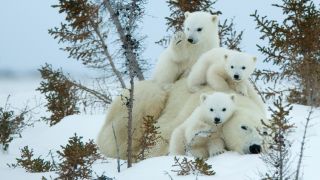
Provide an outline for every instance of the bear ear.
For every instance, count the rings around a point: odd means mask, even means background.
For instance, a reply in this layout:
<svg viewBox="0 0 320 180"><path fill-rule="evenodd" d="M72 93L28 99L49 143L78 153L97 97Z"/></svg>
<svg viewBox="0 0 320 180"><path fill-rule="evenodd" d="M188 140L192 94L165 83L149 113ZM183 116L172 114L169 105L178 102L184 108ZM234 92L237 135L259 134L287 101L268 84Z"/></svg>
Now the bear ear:
<svg viewBox="0 0 320 180"><path fill-rule="evenodd" d="M230 98L231 98L232 101L235 101L236 95L235 94L231 94Z"/></svg>
<svg viewBox="0 0 320 180"><path fill-rule="evenodd" d="M212 21L215 22L218 18L218 16L216 15L212 15Z"/></svg>
<svg viewBox="0 0 320 180"><path fill-rule="evenodd" d="M256 62L257 61L257 57L254 56L253 58L253 62Z"/></svg>
<svg viewBox="0 0 320 180"><path fill-rule="evenodd" d="M200 95L200 101L201 103L205 101L207 97L207 94L204 93Z"/></svg>
<svg viewBox="0 0 320 180"><path fill-rule="evenodd" d="M187 10L184 14L185 18L187 18L189 16L190 12L188 11Z"/></svg>

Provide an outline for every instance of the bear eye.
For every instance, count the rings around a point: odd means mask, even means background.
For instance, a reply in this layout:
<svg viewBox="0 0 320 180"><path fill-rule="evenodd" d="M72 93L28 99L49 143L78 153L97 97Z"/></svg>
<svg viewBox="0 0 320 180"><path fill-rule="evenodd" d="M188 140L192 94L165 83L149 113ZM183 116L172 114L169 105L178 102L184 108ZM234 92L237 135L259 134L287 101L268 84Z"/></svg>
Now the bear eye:
<svg viewBox="0 0 320 180"><path fill-rule="evenodd" d="M231 69L235 68L233 67L235 66L231 66Z"/></svg>
<svg viewBox="0 0 320 180"><path fill-rule="evenodd" d="M246 68L247 67L243 66L242 69L245 70Z"/></svg>
<svg viewBox="0 0 320 180"><path fill-rule="evenodd" d="M210 108L210 111L213 112L214 111L213 108Z"/></svg>
<svg viewBox="0 0 320 180"><path fill-rule="evenodd" d="M202 31L202 28L198 28L197 31L200 32Z"/></svg>
<svg viewBox="0 0 320 180"><path fill-rule="evenodd" d="M223 108L222 111L226 111L226 108Z"/></svg>
<svg viewBox="0 0 320 180"><path fill-rule="evenodd" d="M267 135L269 134L265 131L261 134L266 135Z"/></svg>
<svg viewBox="0 0 320 180"><path fill-rule="evenodd" d="M246 130L249 128L246 126L241 126L241 129Z"/></svg>

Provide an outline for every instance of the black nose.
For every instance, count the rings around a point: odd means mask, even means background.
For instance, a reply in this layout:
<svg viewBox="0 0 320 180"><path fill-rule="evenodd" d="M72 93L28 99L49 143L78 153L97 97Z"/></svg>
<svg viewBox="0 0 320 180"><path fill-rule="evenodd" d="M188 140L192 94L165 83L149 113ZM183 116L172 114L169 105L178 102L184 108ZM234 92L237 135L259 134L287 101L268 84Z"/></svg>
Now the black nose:
<svg viewBox="0 0 320 180"><path fill-rule="evenodd" d="M189 38L188 37L188 42L193 43L193 39Z"/></svg>
<svg viewBox="0 0 320 180"><path fill-rule="evenodd" d="M239 75L234 75L234 79L238 80L239 79Z"/></svg>
<svg viewBox="0 0 320 180"><path fill-rule="evenodd" d="M254 144L250 146L249 149L250 153L255 154L259 154L261 151L261 146L256 144Z"/></svg>
<svg viewBox="0 0 320 180"><path fill-rule="evenodd" d="M214 119L215 123L216 124L220 123L220 118L215 117L217 118Z"/></svg>

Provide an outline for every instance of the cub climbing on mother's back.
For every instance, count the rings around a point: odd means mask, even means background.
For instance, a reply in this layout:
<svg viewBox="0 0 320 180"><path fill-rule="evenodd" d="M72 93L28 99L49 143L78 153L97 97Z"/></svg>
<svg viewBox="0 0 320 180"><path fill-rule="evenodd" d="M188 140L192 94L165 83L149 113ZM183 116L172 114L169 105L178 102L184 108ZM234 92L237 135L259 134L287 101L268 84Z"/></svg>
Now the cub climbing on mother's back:
<svg viewBox="0 0 320 180"><path fill-rule="evenodd" d="M207 158L207 157L222 153L225 151L224 143L221 137L221 128L222 124L226 122L233 114L235 110L235 106L234 103L235 99L235 95L226 94L226 93L217 92L209 95L205 94L201 94L200 99L200 104L184 122L173 131L170 141L169 148L169 153L173 155L185 155L186 153L190 153L194 156L200 158Z"/></svg>
<svg viewBox="0 0 320 180"><path fill-rule="evenodd" d="M218 24L218 19L217 15L211 15L210 13L197 11L197 12L188 13L190 12L185 12L184 31L182 32L177 32L172 39L169 45L160 56L157 63L154 74L152 79L156 82L162 85L165 89L180 78L182 77L186 77L190 71L191 68L197 59L205 52L215 47L219 47Z"/></svg>
<svg viewBox="0 0 320 180"><path fill-rule="evenodd" d="M255 68L256 62L256 57L249 54L233 50L229 50L224 48L213 48L213 49L203 54L197 62L192 68L187 80L189 91L194 92L198 90L200 85L208 83L215 91L227 91L230 87L234 89L238 92L244 95L248 96L248 90L247 86L250 86L248 79L253 72Z"/></svg>

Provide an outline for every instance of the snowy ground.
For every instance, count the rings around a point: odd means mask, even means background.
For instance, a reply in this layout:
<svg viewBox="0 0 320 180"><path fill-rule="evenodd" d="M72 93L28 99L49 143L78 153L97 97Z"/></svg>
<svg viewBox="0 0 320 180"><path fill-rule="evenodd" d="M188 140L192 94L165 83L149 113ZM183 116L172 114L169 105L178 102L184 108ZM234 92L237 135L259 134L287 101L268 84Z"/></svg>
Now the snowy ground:
<svg viewBox="0 0 320 180"><path fill-rule="evenodd" d="M20 168L13 169L8 167L7 164L15 163L15 158L19 156L21 148L27 145L34 150L36 156L40 155L44 158L48 158L47 155L50 150L54 152L67 143L68 138L72 136L76 133L80 136L83 136L85 141L89 139L95 139L96 136L105 118L105 114L102 113L93 115L83 114L71 116L66 118L60 123L53 127L49 127L46 123L40 122L36 123L34 127L27 128L22 134L22 138L14 140L11 144L8 153L0 152L0 179L8 180L15 179L41 179L42 176L49 177L55 177L55 172L45 173L27 173L24 169ZM116 168L116 160L108 158L106 163L98 163L94 165L94 171L100 174L103 172L109 177L113 177L119 180L139 179L148 180L161 180L170 179L168 173L175 179L188 179L192 180L196 179L196 175L190 175L186 177L179 177L174 174L172 165L174 164L173 157L169 156L148 159L137 164L134 164L132 168L127 169L125 163L121 168L121 173L117 173ZM212 165L216 173L214 176L199 176L198 179L234 180L237 179L258 179L258 173L263 171L265 168L258 155L242 155L232 152L228 152L210 159L207 162ZM12 95L10 101L12 106L17 107L22 107L25 102L30 101L29 104L33 104L30 100L39 95L34 89L38 86L39 80L28 79L10 80L0 79L0 102L2 107L8 94ZM304 179L309 180L315 180L319 179L317 174L318 166L316 163L320 162L320 137L319 133L320 125L319 120L320 112L318 109L313 115L312 125L308 134L307 147L303 164L304 175ZM294 108L290 115L297 127L296 132L292 135L294 153L292 154L293 160L297 160L296 156L299 148L299 143L302 131L303 122L307 116L309 107L294 104ZM41 116L41 113L37 115Z"/></svg>

